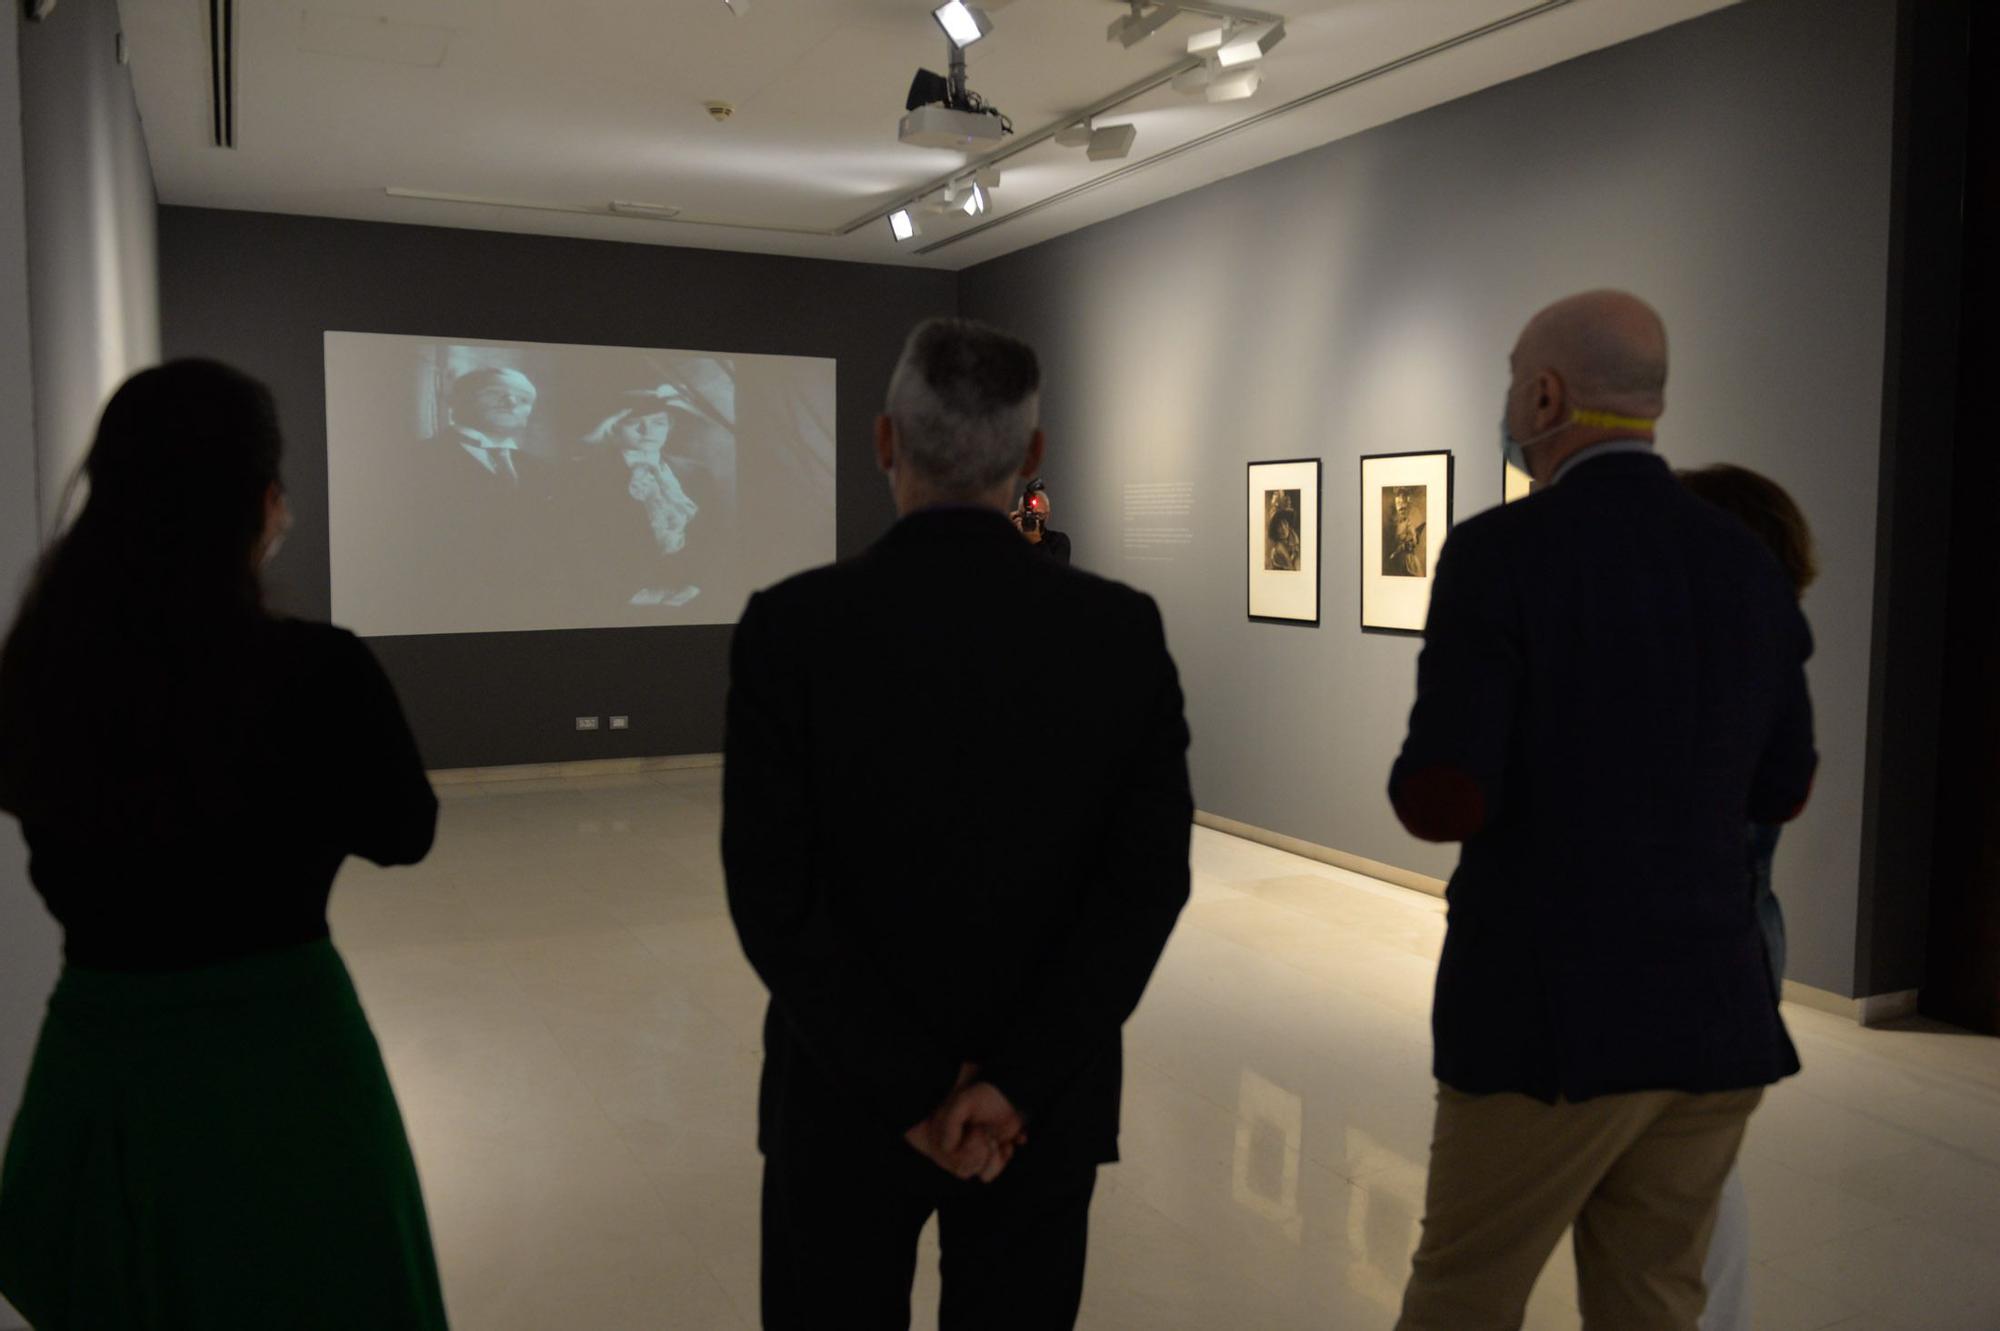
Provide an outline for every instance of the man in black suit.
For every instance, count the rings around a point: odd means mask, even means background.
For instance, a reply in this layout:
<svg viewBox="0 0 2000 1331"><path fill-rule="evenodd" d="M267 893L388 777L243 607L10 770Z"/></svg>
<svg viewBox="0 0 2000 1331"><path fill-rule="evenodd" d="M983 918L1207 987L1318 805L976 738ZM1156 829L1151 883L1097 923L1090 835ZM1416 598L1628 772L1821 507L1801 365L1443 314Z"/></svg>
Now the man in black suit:
<svg viewBox="0 0 2000 1331"><path fill-rule="evenodd" d="M1790 820L1804 807L1816 763L1805 674L1811 636L1776 560L1740 525L1686 493L1653 450L1653 421L1664 407L1666 332L1651 308L1626 293L1592 292L1552 305L1528 325L1515 350L1502 441L1542 486L1535 494L1458 526L1439 561L1409 734L1391 778L1391 799L1408 830L1425 840L1462 842L1433 1012L1438 1103L1424 1229L1399 1329L1517 1327L1537 1273L1573 1223L1584 1325L1631 1331L1693 1331L1703 1307L1702 1267L1720 1190L1762 1089L1800 1066L1774 1000L1745 853L1747 825Z"/></svg>
<svg viewBox="0 0 2000 1331"><path fill-rule="evenodd" d="M746 953L770 990L759 1137L764 1156L762 1297L766 1328L906 1329L918 1233L936 1211L944 1253L942 1327L1039 1331L1072 1326L1080 1303L1089 1205L1098 1165L1116 1159L1123 1023L1137 1003L1189 891L1190 799L1181 688L1150 598L1043 558L1007 520L1014 484L1038 470L1045 439L1037 426L1039 371L1031 348L978 323L938 319L916 329L893 379L875 442L901 521L861 557L804 574L751 599L734 638L726 749L723 850L731 909ZM1066 644L1059 657L1021 650L1024 622ZM1038 714L1032 735L1017 721L1026 708Z"/></svg>
<svg viewBox="0 0 2000 1331"><path fill-rule="evenodd" d="M552 594L562 544L551 505L551 465L523 447L540 395L534 383L518 369L480 366L460 374L449 386L447 420L434 436L414 443L402 469L403 522L435 533L427 558L411 565L406 576L425 591L428 611L445 623L488 629L540 627Z"/></svg>

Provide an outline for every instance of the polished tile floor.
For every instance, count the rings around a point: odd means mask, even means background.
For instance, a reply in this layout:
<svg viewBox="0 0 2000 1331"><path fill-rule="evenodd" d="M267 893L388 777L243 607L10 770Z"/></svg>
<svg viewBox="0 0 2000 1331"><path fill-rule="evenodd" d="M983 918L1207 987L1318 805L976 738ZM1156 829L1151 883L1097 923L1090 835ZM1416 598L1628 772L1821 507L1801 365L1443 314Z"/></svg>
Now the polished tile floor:
<svg viewBox="0 0 2000 1331"><path fill-rule="evenodd" d="M386 1052L422 1171L453 1320L468 1331L754 1328L758 1160L752 1139L763 991L734 944L717 861L719 774L696 772L448 790L438 851L413 871L351 866L335 891L333 924ZM1201 1331L1390 1327L1417 1234L1430 1112L1426 1005L1443 926L1442 903L1253 844L1198 830L1195 895L1129 1032L1124 1163L1106 1170L1097 1197L1083 1327ZM1787 1008L1808 1071L1773 1091L1745 1148L1762 1331L2000 1331L2000 1042L1922 1026L1873 1032L1816 1012ZM1565 1251L1551 1263L1530 1307L1529 1328L1576 1327L1573 1270ZM935 1240L928 1235L914 1325L935 1324Z"/></svg>

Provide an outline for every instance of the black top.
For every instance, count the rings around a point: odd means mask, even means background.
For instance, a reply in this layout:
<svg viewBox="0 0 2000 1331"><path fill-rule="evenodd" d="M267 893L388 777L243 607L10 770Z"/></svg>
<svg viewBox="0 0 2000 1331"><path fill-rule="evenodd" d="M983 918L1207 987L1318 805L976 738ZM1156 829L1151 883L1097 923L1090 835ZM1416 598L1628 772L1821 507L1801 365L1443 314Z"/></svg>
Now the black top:
<svg viewBox="0 0 2000 1331"><path fill-rule="evenodd" d="M1734 519L1685 491L1657 456L1616 454L1586 461L1556 485L1471 519L1454 530L1438 565L1410 731L1390 784L1407 822L1418 792L1456 789L1472 823L1449 888L1450 914L1434 1004L1435 1070L1440 1081L1467 1093L1517 1091L1548 1101L1648 1089L1707 1092L1765 1085L1799 1069L1796 1055L1772 998L1762 934L1745 869L1745 823L1790 819L1806 800L1816 760L1804 669L1811 637L1792 591L1770 553Z"/></svg>
<svg viewBox="0 0 2000 1331"><path fill-rule="evenodd" d="M1115 1159L1121 1073L1120 1028L1140 997L1189 891L1190 792L1181 693L1156 606L1146 595L1040 557L1001 514L972 509L935 509L907 517L862 557L799 576L752 599L736 631L729 696L723 846L730 904L747 954L771 991L759 1143L769 1151L906 1131L948 1095L962 1061L975 1061L1030 1120L1031 1150ZM1061 654L1023 653L1019 627L1025 615L1066 646ZM1010 720L1033 711L1035 745Z"/></svg>
<svg viewBox="0 0 2000 1331"><path fill-rule="evenodd" d="M1064 565L1069 565L1072 561L1072 547L1070 538L1065 533L1044 527L1041 541L1033 544L1040 552Z"/></svg>
<svg viewBox="0 0 2000 1331"><path fill-rule="evenodd" d="M170 836L122 837L84 817L41 816L25 826L32 881L65 931L65 956L74 965L116 970L155 970L211 964L253 952L327 937L326 904L335 873L346 856L355 853L382 865L416 863L430 850L438 807L391 685L363 642L341 629L294 621L272 621L255 638L257 695L249 700L239 754L230 755L241 786L212 802L235 810L227 822L191 823Z"/></svg>

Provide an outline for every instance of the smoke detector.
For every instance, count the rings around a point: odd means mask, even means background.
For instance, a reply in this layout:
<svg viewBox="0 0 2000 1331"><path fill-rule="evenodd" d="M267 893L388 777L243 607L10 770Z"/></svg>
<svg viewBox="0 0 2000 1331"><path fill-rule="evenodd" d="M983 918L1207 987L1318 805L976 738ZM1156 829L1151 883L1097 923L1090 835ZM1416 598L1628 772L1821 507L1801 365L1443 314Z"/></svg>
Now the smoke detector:
<svg viewBox="0 0 2000 1331"><path fill-rule="evenodd" d="M711 101L704 104L704 108L710 117L717 123L723 123L729 120L734 114L734 106L726 101Z"/></svg>

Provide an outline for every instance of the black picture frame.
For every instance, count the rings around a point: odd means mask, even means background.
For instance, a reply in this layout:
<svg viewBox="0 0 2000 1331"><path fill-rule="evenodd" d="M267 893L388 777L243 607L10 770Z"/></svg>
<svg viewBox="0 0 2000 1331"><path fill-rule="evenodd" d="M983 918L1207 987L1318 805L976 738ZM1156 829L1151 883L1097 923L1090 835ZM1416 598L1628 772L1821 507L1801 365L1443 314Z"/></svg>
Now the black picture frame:
<svg viewBox="0 0 2000 1331"><path fill-rule="evenodd" d="M1253 460L1247 463L1245 500L1246 616L1250 622L1316 628L1321 624L1323 596L1324 466L1322 457ZM1249 556L1257 530L1251 519L1252 504L1258 489L1257 475L1259 468L1306 467L1312 468L1310 482L1312 489L1310 535L1312 571L1312 604L1310 617L1300 615L1257 613L1257 563ZM1301 559L1307 533L1303 521L1304 499L1301 503Z"/></svg>
<svg viewBox="0 0 2000 1331"><path fill-rule="evenodd" d="M1424 631L1422 622L1370 622L1370 566L1366 551L1380 549L1380 506L1371 509L1370 464L1407 463L1422 459L1441 460L1443 497L1443 537L1448 538L1455 515L1455 455L1449 450L1414 450L1400 452L1363 455L1359 460L1360 530L1364 538L1375 538L1357 557L1357 614L1361 632L1406 637L1421 637ZM1435 578L1435 560L1426 549L1424 608L1427 614L1430 584ZM1427 536L1434 515L1426 512ZM1441 551L1444 539L1435 541L1436 548Z"/></svg>

